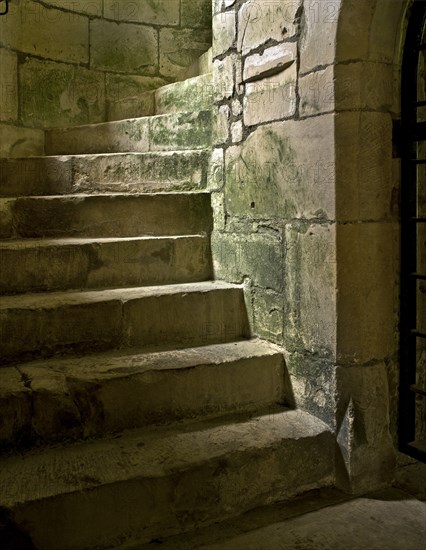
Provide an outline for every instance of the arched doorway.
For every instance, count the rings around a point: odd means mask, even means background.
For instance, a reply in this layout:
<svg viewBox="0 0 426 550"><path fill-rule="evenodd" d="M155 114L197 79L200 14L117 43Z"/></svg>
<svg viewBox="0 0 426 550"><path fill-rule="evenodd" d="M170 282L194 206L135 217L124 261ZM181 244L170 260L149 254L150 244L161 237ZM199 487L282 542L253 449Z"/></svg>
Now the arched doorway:
<svg viewBox="0 0 426 550"><path fill-rule="evenodd" d="M425 71L426 49L426 2L416 1L413 5L407 32L402 71L401 107L402 123L401 204L401 324L399 438L400 451L426 462L426 86Z"/></svg>

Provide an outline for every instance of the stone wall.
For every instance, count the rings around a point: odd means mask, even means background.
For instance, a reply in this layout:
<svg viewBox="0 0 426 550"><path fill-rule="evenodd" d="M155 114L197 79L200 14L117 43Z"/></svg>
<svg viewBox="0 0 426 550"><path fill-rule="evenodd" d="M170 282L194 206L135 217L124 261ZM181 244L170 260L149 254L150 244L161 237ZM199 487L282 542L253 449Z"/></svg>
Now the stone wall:
<svg viewBox="0 0 426 550"><path fill-rule="evenodd" d="M399 115L400 56L403 40L404 0L326 0L215 0L213 22L214 91L215 97L215 140L211 176L215 217L213 244L215 273L218 278L246 284L246 295L254 334L283 346L297 404L329 423L335 429L339 447L339 484L360 491L388 480L395 460L390 432L396 433L398 361L399 259L398 160L392 158L392 123Z"/></svg>
<svg viewBox="0 0 426 550"><path fill-rule="evenodd" d="M0 17L0 74L1 94L0 117L0 155L13 156L41 153L43 146L43 134L39 128L71 126L108 120L117 103L136 100L142 92L182 78L192 62L211 46L211 0L71 0L67 1L51 0L40 2L29 0L9 0L9 14Z"/></svg>

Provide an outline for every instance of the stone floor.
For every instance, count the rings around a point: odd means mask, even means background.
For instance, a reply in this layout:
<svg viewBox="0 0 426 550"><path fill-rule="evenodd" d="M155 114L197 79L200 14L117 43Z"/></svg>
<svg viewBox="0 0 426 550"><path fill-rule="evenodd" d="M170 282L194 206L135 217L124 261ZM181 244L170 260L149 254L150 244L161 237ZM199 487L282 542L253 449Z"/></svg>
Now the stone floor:
<svg viewBox="0 0 426 550"><path fill-rule="evenodd" d="M139 549L158 548L165 550L330 550L426 550L426 464L413 464L400 469L393 487L359 497L351 497L335 490L315 491L291 502L252 511L236 519L184 536L154 541Z"/></svg>

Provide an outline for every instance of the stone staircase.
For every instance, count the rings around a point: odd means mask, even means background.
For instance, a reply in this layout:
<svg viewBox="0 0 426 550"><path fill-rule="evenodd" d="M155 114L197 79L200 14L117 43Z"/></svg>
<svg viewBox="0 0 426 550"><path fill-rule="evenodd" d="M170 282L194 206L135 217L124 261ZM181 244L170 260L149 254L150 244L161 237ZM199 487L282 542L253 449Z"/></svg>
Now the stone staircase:
<svg viewBox="0 0 426 550"><path fill-rule="evenodd" d="M71 129L56 129L46 132L46 157L0 160L0 334L0 508L14 527L27 532L37 549L128 548L241 513L248 509L284 499L312 488L334 483L334 439L328 427L305 412L287 407L293 401L281 349L251 337L242 287L214 280L209 243L213 217L207 187L211 124L209 96L196 92L211 84L209 73L152 92L151 108L138 117Z"/></svg>

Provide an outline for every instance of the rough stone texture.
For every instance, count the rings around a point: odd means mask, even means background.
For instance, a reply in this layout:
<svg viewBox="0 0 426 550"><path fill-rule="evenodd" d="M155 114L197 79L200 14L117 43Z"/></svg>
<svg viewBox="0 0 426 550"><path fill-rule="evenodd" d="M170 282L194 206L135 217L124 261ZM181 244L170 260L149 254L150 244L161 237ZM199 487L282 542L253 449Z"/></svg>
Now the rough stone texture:
<svg viewBox="0 0 426 550"><path fill-rule="evenodd" d="M282 293L277 293L267 289L256 288L253 292L252 300L253 316L253 331L257 336L282 345L283 341L283 332L286 320Z"/></svg>
<svg viewBox="0 0 426 550"><path fill-rule="evenodd" d="M227 105L223 105L213 111L213 144L218 145L224 143L228 140L229 136L229 128L230 110Z"/></svg>
<svg viewBox="0 0 426 550"><path fill-rule="evenodd" d="M206 74L188 79L184 81L170 84L159 88L155 93L155 110L156 114L176 113L179 112L205 110L211 109L212 103L213 87L211 74Z"/></svg>
<svg viewBox="0 0 426 550"><path fill-rule="evenodd" d="M244 121L247 126L252 126L260 123L292 117L296 111L296 92L297 70L295 62L290 67L283 71L272 76L266 77L260 80L246 84L246 93L244 97Z"/></svg>
<svg viewBox="0 0 426 550"><path fill-rule="evenodd" d="M10 509L18 525L25 523L35 545L47 550L88 548L95 545L112 545L114 541L140 543L181 531L183 519L187 529L215 521L299 492L332 483L334 445L332 435L323 423L300 411L277 412L247 420L218 426L213 423L189 425L179 433L171 429L148 431L127 435L118 443L116 439L78 445L65 449L52 449L20 459L2 459L0 469L1 505ZM117 514L117 510L127 509L127 514ZM83 521L90 512L91 522ZM35 478L39 480L36 486L31 482ZM129 498L133 504L128 508Z"/></svg>
<svg viewBox="0 0 426 550"><path fill-rule="evenodd" d="M8 158L21 157L27 157L40 155L44 155L44 131L37 129L27 128L6 124L0 124L0 158L4 157ZM2 169L0 165L0 182L2 178L1 173Z"/></svg>
<svg viewBox="0 0 426 550"><path fill-rule="evenodd" d="M335 88L334 79L335 67L331 65L325 69L311 73L299 79L300 111L300 115L304 117L309 116L317 115L333 111L335 110L336 103L335 98Z"/></svg>
<svg viewBox="0 0 426 550"><path fill-rule="evenodd" d="M195 2L192 0L181 0L181 25L184 27L200 27L205 29L211 27L212 17L212 4L211 0L198 0Z"/></svg>
<svg viewBox="0 0 426 550"><path fill-rule="evenodd" d="M90 45L90 51L91 67L124 73L142 74L146 75L155 74L158 70L158 58L157 31L153 28L126 23L119 23L100 20L91 20L90 25L91 40Z"/></svg>
<svg viewBox="0 0 426 550"><path fill-rule="evenodd" d="M211 143L212 125L212 121L211 111L193 111L186 113L181 113L162 115L153 117L150 121L150 147L151 151L158 151L171 150L175 151L187 149L203 149L209 147Z"/></svg>
<svg viewBox="0 0 426 550"><path fill-rule="evenodd" d="M224 60L217 60L214 62L213 85L213 97L216 102L219 102L223 99L227 99L231 98L236 88L236 85L234 77L234 68L236 60L234 56L231 55L224 58Z"/></svg>
<svg viewBox="0 0 426 550"><path fill-rule="evenodd" d="M18 116L17 74L17 58L16 54L0 47L0 97L1 101L0 110L0 121L15 121Z"/></svg>
<svg viewBox="0 0 426 550"><path fill-rule="evenodd" d="M249 336L249 330L245 316L242 288L219 282L187 283L189 284L79 292L51 293L43 298L43 307L39 308L40 300L38 294L32 294L3 297L0 305L1 363L11 363L39 357L50 357L58 353L73 353L129 347L163 345L187 347L234 341Z"/></svg>
<svg viewBox="0 0 426 550"><path fill-rule="evenodd" d="M277 74L293 63L295 62L296 48L296 43L284 43L273 47L265 49L261 54L253 54L245 59L243 77L244 82L259 80L265 77Z"/></svg>
<svg viewBox="0 0 426 550"><path fill-rule="evenodd" d="M301 5L301 0L280 0L277 2L249 2L241 6L238 15L238 49L244 55L266 42L270 39L279 41L293 37L297 31L296 15L298 10Z"/></svg>
<svg viewBox="0 0 426 550"><path fill-rule="evenodd" d="M86 288L88 289L167 284L200 281L209 279L211 274L210 248L207 237L202 235L183 237L154 237L118 239L72 239L13 241L0 243L0 293L6 294Z"/></svg>
<svg viewBox="0 0 426 550"><path fill-rule="evenodd" d="M213 15L213 33L214 37L213 46L213 58L217 57L223 54L233 47L236 37L236 16L234 12L224 12L224 13Z"/></svg>
<svg viewBox="0 0 426 550"><path fill-rule="evenodd" d="M11 9L7 16L1 18L0 27L1 43L22 52L54 60L78 63L87 63L89 59L89 34L88 19L75 13L68 13L64 11L47 8L41 4L27 0L22 0L17 6Z"/></svg>
<svg viewBox="0 0 426 550"><path fill-rule="evenodd" d="M9 368L7 369L0 369L0 408L1 412L0 421L0 451L10 445L12 440L19 443L28 436L28 427L31 421L31 410L30 391L25 385L21 375L16 368Z"/></svg>
<svg viewBox="0 0 426 550"><path fill-rule="evenodd" d="M201 55L208 50L211 45L211 30L189 29L169 29L165 28L160 31L160 40L159 44L160 54L160 71L162 75L178 80L182 78L187 67Z"/></svg>
<svg viewBox="0 0 426 550"><path fill-rule="evenodd" d="M155 0L148 2L117 2L114 0L104 0L104 18L111 19L117 21L123 21L141 23L145 25L175 26L179 24L180 16L180 0Z"/></svg>
<svg viewBox="0 0 426 550"><path fill-rule="evenodd" d="M84 124L103 121L105 109L104 74L73 65L56 63L28 58L20 67L20 81L21 93L20 97L22 118L24 123L28 125L45 127Z"/></svg>
<svg viewBox="0 0 426 550"><path fill-rule="evenodd" d="M226 157L227 182L226 187L226 203L228 212L238 215L245 215L252 219L276 217L285 218L334 218L334 210L333 187L334 189L333 116L326 115L318 119L312 120L280 122L258 128L240 147L233 147L227 150ZM307 134L310 139L310 148L306 149L304 145Z"/></svg>
<svg viewBox="0 0 426 550"><path fill-rule="evenodd" d="M102 16L102 0L72 0L68 1L60 0L48 0L43 3L53 6L64 9L68 11L74 11L79 13L83 13L92 16Z"/></svg>
<svg viewBox="0 0 426 550"><path fill-rule="evenodd" d="M336 390L338 431L337 438L341 453L342 462L337 470L339 484L344 487L354 492L362 492L388 483L392 477L395 464L395 454L389 430L389 404L386 371L383 363L374 366L338 368L336 372L337 385Z"/></svg>

